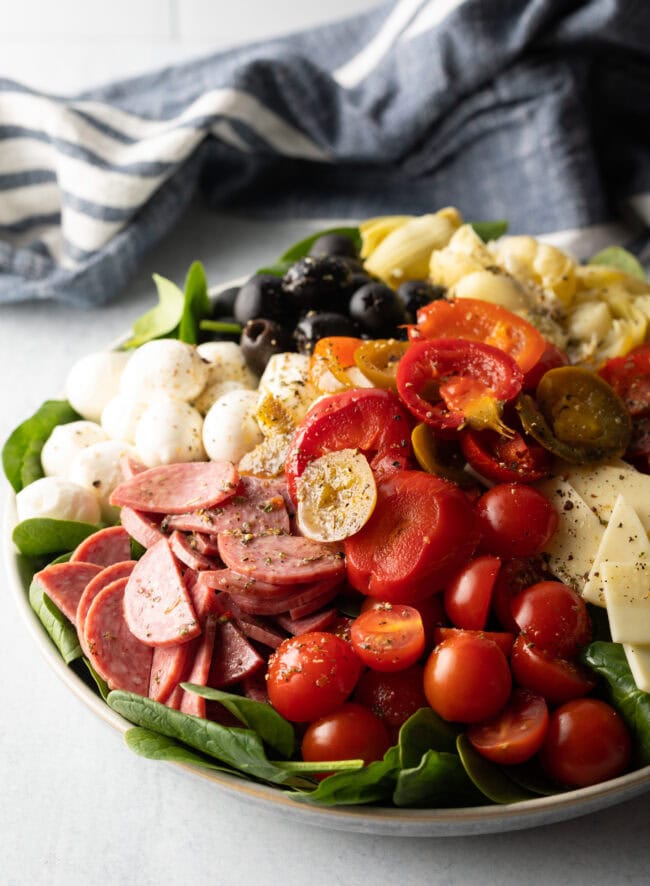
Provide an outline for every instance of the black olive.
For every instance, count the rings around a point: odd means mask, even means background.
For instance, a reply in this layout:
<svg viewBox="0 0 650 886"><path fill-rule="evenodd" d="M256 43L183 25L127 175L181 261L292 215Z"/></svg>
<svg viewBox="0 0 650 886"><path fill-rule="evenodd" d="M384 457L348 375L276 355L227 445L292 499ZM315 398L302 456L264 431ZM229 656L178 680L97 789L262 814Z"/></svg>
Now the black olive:
<svg viewBox="0 0 650 886"><path fill-rule="evenodd" d="M438 300L445 297L446 289L442 286L435 285L423 280L410 280L400 285L397 290L397 295L406 313L409 322L413 324L416 320L416 314L418 309L433 301Z"/></svg>
<svg viewBox="0 0 650 886"><path fill-rule="evenodd" d="M295 329L293 336L297 344L298 351L303 354L311 354L317 342L321 338L332 336L355 336L356 332L353 324L349 317L333 312L314 312L309 313L299 321Z"/></svg>
<svg viewBox="0 0 650 886"><path fill-rule="evenodd" d="M263 318L248 321L241 332L240 346L248 367L258 374L262 374L270 357L275 354L294 350L294 346L290 332L274 321Z"/></svg>
<svg viewBox="0 0 650 886"><path fill-rule="evenodd" d="M240 290L240 287L231 287L221 291L215 296L213 302L212 319L221 319L227 317L234 317L234 307L235 301Z"/></svg>
<svg viewBox="0 0 650 886"><path fill-rule="evenodd" d="M243 325L253 319L263 318L278 321L293 321L292 306L283 291L281 278L268 274L258 274L253 276L240 288L234 303L234 315L238 322Z"/></svg>
<svg viewBox="0 0 650 886"><path fill-rule="evenodd" d="M358 258L357 247L351 238L343 234L329 233L321 236L312 244L309 255L314 257L333 256L346 256L352 258Z"/></svg>
<svg viewBox="0 0 650 886"><path fill-rule="evenodd" d="M360 287L352 296L349 306L350 317L359 325L363 333L376 337L387 337L394 336L398 325L405 322L405 313L397 294L388 286L379 282L370 282Z"/></svg>
<svg viewBox="0 0 650 886"><path fill-rule="evenodd" d="M337 309L341 303L346 305L352 273L343 259L332 256L319 257L305 256L299 260L288 269L282 281L284 290L293 301L299 313L304 314L308 311L324 308Z"/></svg>

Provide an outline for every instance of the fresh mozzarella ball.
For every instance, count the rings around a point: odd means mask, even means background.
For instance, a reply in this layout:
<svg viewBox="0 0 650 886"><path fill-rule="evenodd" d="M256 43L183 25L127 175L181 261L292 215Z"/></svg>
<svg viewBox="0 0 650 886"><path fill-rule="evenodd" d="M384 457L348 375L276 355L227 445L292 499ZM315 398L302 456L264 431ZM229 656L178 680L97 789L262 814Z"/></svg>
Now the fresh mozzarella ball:
<svg viewBox="0 0 650 886"><path fill-rule="evenodd" d="M90 354L82 358L74 364L67 377L65 388L66 396L73 408L86 419L95 422L99 422L104 405L118 392L123 371L131 356L126 352L104 351Z"/></svg>
<svg viewBox="0 0 650 886"><path fill-rule="evenodd" d="M254 389L257 385L257 377L248 367L239 345L233 342L208 342L198 345L196 350L203 360L207 361L207 382L202 392L193 404L204 416L213 404L225 393L231 390L242 389Z"/></svg>
<svg viewBox="0 0 650 886"><path fill-rule="evenodd" d="M205 417L203 431L203 443L209 458L213 460L222 459L236 463L248 452L262 442L263 436L254 418L258 396L257 392L246 390L235 390L225 394L213 405Z"/></svg>
<svg viewBox="0 0 650 886"><path fill-rule="evenodd" d="M198 411L183 401L171 398L161 394L155 398L142 414L136 428L135 445L140 460L148 467L164 464L205 460L205 455L202 442L202 433L203 419Z"/></svg>
<svg viewBox="0 0 650 886"><path fill-rule="evenodd" d="M101 416L101 425L107 436L114 440L123 440L134 444L137 424L148 404L144 400L135 399L127 394L119 393L106 404Z"/></svg>
<svg viewBox="0 0 650 886"><path fill-rule="evenodd" d="M197 399L192 404L202 415L206 415L214 403L225 394L231 391L249 389L239 382L231 380L208 383Z"/></svg>
<svg viewBox="0 0 650 886"><path fill-rule="evenodd" d="M94 524L100 521L100 506L96 496L89 490L68 480L58 477L45 477L35 481L16 494L16 506L19 521L34 518L49 518L84 522Z"/></svg>
<svg viewBox="0 0 650 886"><path fill-rule="evenodd" d="M163 392L170 397L189 402L199 395L206 383L208 375L207 365L201 358L194 347L174 339L161 339L148 342L136 350L122 376L120 392L134 399L150 401L156 393Z"/></svg>
<svg viewBox="0 0 650 886"><path fill-rule="evenodd" d="M48 476L67 477L72 462L78 452L91 445L108 439L107 433L96 423L84 420L69 423L55 427L43 447L41 454L41 461L44 472Z"/></svg>
<svg viewBox="0 0 650 886"><path fill-rule="evenodd" d="M116 486L123 482L124 478L120 463L121 458L126 455L135 456L135 449L124 441L107 440L88 447L79 452L72 463L69 473L69 479L94 493L101 509L102 519L107 522L116 522L120 510L109 504L109 498Z"/></svg>

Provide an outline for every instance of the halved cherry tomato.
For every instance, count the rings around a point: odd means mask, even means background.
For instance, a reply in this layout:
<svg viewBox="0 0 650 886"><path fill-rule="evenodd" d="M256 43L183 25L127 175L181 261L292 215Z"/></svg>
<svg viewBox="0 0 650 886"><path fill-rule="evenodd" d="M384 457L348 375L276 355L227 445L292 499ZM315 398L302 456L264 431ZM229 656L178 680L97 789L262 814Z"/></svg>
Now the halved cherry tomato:
<svg viewBox="0 0 650 886"><path fill-rule="evenodd" d="M417 311L417 326L409 328L409 336L413 341L423 337L428 339L441 338L462 338L491 345L510 355L526 374L539 361L546 347L546 341L534 326L502 306L470 298L452 300L440 299L423 307Z"/></svg>
<svg viewBox="0 0 650 886"><path fill-rule="evenodd" d="M500 624L504 630L517 633L519 629L512 615L511 605L514 597L526 588L541 581L553 579L541 557L515 557L503 561L493 592L492 608Z"/></svg>
<svg viewBox="0 0 650 886"><path fill-rule="evenodd" d="M573 787L583 787L608 780L622 774L630 765L632 754L632 742L628 729L620 716L609 704L596 699L586 698L570 701L555 710L551 715L549 727L540 755L540 762L545 772L560 783Z"/></svg>
<svg viewBox="0 0 650 886"><path fill-rule="evenodd" d="M478 429L489 428L506 431L501 419L502 403L515 397L520 389L523 376L521 370L512 357L492 346L470 340L441 338L413 343L398 365L396 378L399 395L410 411L421 421L439 431L453 430L469 425Z"/></svg>
<svg viewBox="0 0 650 886"><path fill-rule="evenodd" d="M434 629L434 636L435 644L437 645L445 640L454 638L461 634L465 634L481 636L494 642L500 649L506 657L509 657L515 640L515 633L507 631L470 630L452 627L441 626Z"/></svg>
<svg viewBox="0 0 650 886"><path fill-rule="evenodd" d="M423 666L414 665L404 670L391 673L383 673L373 670L368 670L361 676L354 694L354 699L360 704L370 709L391 728L399 728L415 711L428 705L423 687Z"/></svg>
<svg viewBox="0 0 650 886"><path fill-rule="evenodd" d="M625 356L610 359L602 366L598 373L612 387L625 403L631 416L650 415L650 345L646 344L633 349Z"/></svg>
<svg viewBox="0 0 650 886"><path fill-rule="evenodd" d="M501 565L500 558L488 555L475 558L464 565L447 586L443 596L445 610L454 627L475 630L483 630L487 621L493 590Z"/></svg>
<svg viewBox="0 0 650 886"><path fill-rule="evenodd" d="M514 689L506 705L494 718L470 726L467 731L467 738L473 746L482 756L500 765L516 765L524 762L536 754L543 744L549 725L549 714L546 702L542 697L523 689Z"/></svg>
<svg viewBox="0 0 650 886"><path fill-rule="evenodd" d="M570 361L567 353L546 339L545 345L545 349L538 361L531 369L526 372L522 386L523 390L530 391L534 391L545 373L551 369L569 365Z"/></svg>
<svg viewBox="0 0 650 886"><path fill-rule="evenodd" d="M569 586L557 581L543 581L524 590L513 598L511 606L513 617L519 628L538 649L554 657L571 658L591 640L591 623L584 600Z"/></svg>
<svg viewBox="0 0 650 886"><path fill-rule="evenodd" d="M532 482L547 476L550 472L552 460L549 452L532 438L526 438L516 431L512 431L509 437L488 429L477 432L467 427L460 432L460 443L463 454L468 463L482 476L499 483L508 482Z"/></svg>
<svg viewBox="0 0 650 886"><path fill-rule="evenodd" d="M447 624L447 619L444 609L441 593L434 593L409 605L419 612L423 624L425 635L425 650L430 651L435 644L434 634L435 628ZM372 609L377 609L393 604L388 604L384 601L371 597L366 597L361 606L362 613Z"/></svg>
<svg viewBox="0 0 650 886"><path fill-rule="evenodd" d="M522 632L515 640L511 655L511 667L515 681L522 687L543 696L550 703L557 704L586 695L595 687L596 681L592 674L579 664L564 659L552 657L535 646Z"/></svg>
<svg viewBox="0 0 650 886"><path fill-rule="evenodd" d="M412 423L408 413L393 393L386 390L370 388L342 392L320 400L310 409L306 417L293 434L285 465L286 478L291 497L296 501L296 478L300 476L310 462L326 453L349 448L356 449L366 455L374 471L390 471L408 466L412 455L410 436Z"/></svg>
<svg viewBox="0 0 650 886"><path fill-rule="evenodd" d="M390 734L382 720L366 707L352 701L343 705L335 711L312 722L306 729L301 746L303 761L318 762L354 759L362 759L366 764L382 759L391 744Z"/></svg>
<svg viewBox="0 0 650 886"><path fill-rule="evenodd" d="M387 604L362 613L353 622L350 631L352 645L360 660L369 667L377 671L390 672L402 670L414 664L423 653L425 646L425 633L421 617L417 609L404 604Z"/></svg>
<svg viewBox="0 0 650 886"><path fill-rule="evenodd" d="M344 541L348 579L353 587L367 595L394 603L412 603L439 590L458 567L471 556L480 538L473 508L463 493L454 485L440 478L418 471L396 471L380 480L377 486L377 503L372 516L362 529Z"/></svg>
<svg viewBox="0 0 650 886"><path fill-rule="evenodd" d="M483 536L482 548L487 552L502 557L531 556L540 552L553 535L557 528L559 517L553 506L544 495L532 487L520 484L498 484L483 494L476 504L476 511L481 521L481 529Z"/></svg>

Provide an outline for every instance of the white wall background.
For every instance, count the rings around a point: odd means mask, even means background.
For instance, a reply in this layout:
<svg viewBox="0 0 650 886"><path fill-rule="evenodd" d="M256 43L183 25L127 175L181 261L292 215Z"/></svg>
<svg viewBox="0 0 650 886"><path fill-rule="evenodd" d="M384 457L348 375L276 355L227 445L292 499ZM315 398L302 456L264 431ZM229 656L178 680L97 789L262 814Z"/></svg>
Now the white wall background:
<svg viewBox="0 0 650 886"><path fill-rule="evenodd" d="M133 75L215 50L296 30L357 13L378 5L379 0L84 0L0 0L0 77L7 77L48 92L68 93L117 78Z"/></svg>

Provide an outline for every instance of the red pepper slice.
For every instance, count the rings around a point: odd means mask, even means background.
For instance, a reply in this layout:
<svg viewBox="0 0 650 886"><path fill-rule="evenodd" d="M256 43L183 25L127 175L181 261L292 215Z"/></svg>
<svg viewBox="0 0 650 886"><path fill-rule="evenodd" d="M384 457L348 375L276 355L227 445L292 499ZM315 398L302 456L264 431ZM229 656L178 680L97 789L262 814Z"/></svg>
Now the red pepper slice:
<svg viewBox="0 0 650 886"><path fill-rule="evenodd" d="M541 479L550 473L552 462L551 453L531 438L526 438L515 430L509 438L490 430L477 431L467 428L460 432L460 443L463 454L468 463L481 475L498 483L524 482L529 483Z"/></svg>
<svg viewBox="0 0 650 886"><path fill-rule="evenodd" d="M477 429L491 428L502 433L510 433L501 420L501 404L515 397L521 388L523 372L512 357L500 350L489 345L464 339L437 339L413 343L398 365L396 378L398 391L404 403L416 417L438 431L456 430L468 424Z"/></svg>

